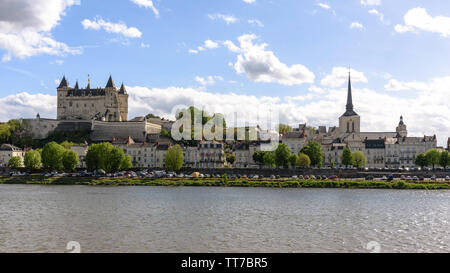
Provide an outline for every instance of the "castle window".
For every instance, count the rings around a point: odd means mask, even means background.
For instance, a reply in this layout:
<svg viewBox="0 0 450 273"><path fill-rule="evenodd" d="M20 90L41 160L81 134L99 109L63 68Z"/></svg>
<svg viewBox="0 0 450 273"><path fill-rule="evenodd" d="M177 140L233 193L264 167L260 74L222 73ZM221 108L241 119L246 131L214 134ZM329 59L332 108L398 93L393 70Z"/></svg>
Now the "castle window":
<svg viewBox="0 0 450 273"><path fill-rule="evenodd" d="M351 131L350 130L350 124L351 123L347 122L347 132Z"/></svg>
<svg viewBox="0 0 450 273"><path fill-rule="evenodd" d="M73 105L73 103L71 102L69 102L69 106L72 107Z"/></svg>
<svg viewBox="0 0 450 273"><path fill-rule="evenodd" d="M355 132L355 125L353 121L352 124L352 131Z"/></svg>

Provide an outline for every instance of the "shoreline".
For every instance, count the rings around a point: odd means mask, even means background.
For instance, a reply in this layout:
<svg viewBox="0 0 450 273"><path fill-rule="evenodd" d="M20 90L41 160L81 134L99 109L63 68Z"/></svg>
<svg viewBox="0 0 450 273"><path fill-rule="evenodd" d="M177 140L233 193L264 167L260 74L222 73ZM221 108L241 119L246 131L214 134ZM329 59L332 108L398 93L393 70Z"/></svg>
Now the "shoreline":
<svg viewBox="0 0 450 273"><path fill-rule="evenodd" d="M343 180L339 181L325 180L312 180L290 179L268 180L238 179L229 180L219 179L182 179L154 178L120 178L98 177L54 177L50 178L36 177L2 177L0 180L0 185L4 184L27 185L69 185L102 186L154 186L177 187L241 187L292 188L331 188L354 189L397 189L404 190L408 189L413 190L450 190L450 183L412 183L404 181L387 182L383 181Z"/></svg>

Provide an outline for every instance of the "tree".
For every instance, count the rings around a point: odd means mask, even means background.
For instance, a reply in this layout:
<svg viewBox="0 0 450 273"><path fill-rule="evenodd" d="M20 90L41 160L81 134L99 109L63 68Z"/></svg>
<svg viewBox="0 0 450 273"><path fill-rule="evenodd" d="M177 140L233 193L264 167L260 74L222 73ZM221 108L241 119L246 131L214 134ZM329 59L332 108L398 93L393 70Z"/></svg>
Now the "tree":
<svg viewBox="0 0 450 273"><path fill-rule="evenodd" d="M255 163L257 163L261 165L265 164L264 163L264 158L265 152L263 151L256 151L253 155L253 161L254 159Z"/></svg>
<svg viewBox="0 0 450 273"><path fill-rule="evenodd" d="M297 165L298 156L295 154L291 154L288 159L289 163L290 166L295 168Z"/></svg>
<svg viewBox="0 0 450 273"><path fill-rule="evenodd" d="M272 151L268 152L265 152L264 154L263 161L265 166L271 167L275 166L275 153Z"/></svg>
<svg viewBox="0 0 450 273"><path fill-rule="evenodd" d="M172 171L177 171L181 169L183 167L184 159L183 151L180 145L176 145L172 147L168 150L168 151L165 158L165 166L167 170Z"/></svg>
<svg viewBox="0 0 450 273"><path fill-rule="evenodd" d="M64 155L65 151L65 149L60 145L55 142L50 142L44 146L42 153L42 162L45 169L59 171L63 169L62 159Z"/></svg>
<svg viewBox="0 0 450 273"><path fill-rule="evenodd" d="M73 171L75 169L79 162L79 158L77 152L76 152L72 150L66 150L62 158L62 163L65 170L69 172Z"/></svg>
<svg viewBox="0 0 450 273"><path fill-rule="evenodd" d="M67 141L63 141L60 145L64 147L64 148L70 150L68 149L72 149L70 148L75 145L74 144L73 142L70 142L66 140Z"/></svg>
<svg viewBox="0 0 450 273"><path fill-rule="evenodd" d="M426 154L429 164L433 166L433 170L435 169L435 165L439 164L440 152L436 149L430 149Z"/></svg>
<svg viewBox="0 0 450 273"><path fill-rule="evenodd" d="M440 154L439 165L442 166L445 170L450 164L450 155L448 151L444 151Z"/></svg>
<svg viewBox="0 0 450 273"><path fill-rule="evenodd" d="M314 141L312 141L302 148L301 153L307 154L311 161L311 165L316 166L321 166L323 158L323 155L321 146L318 142Z"/></svg>
<svg viewBox="0 0 450 273"><path fill-rule="evenodd" d="M351 165L353 165L353 156L350 149L347 147L346 147L343 152L342 157L341 155L341 160L342 164L346 166L347 167Z"/></svg>
<svg viewBox="0 0 450 273"><path fill-rule="evenodd" d="M232 165L233 165L236 160L236 156L233 154L228 154L226 158L226 161Z"/></svg>
<svg viewBox="0 0 450 273"><path fill-rule="evenodd" d="M291 126L284 124L279 124L277 128L277 130L279 133L284 135L285 134L288 132L292 132L293 130Z"/></svg>
<svg viewBox="0 0 450 273"><path fill-rule="evenodd" d="M20 157L16 156L12 157L11 157L8 163L8 166L13 169L17 169L22 167L22 159Z"/></svg>
<svg viewBox="0 0 450 273"><path fill-rule="evenodd" d="M125 157L121 164L120 169L121 170L127 170L132 168L133 166L131 159L131 157L129 156L125 156Z"/></svg>
<svg viewBox="0 0 450 273"><path fill-rule="evenodd" d="M419 167L423 168L430 165L428 159L428 157L423 153L421 153L416 156L415 161L414 163L418 166L421 166Z"/></svg>
<svg viewBox="0 0 450 273"><path fill-rule="evenodd" d="M39 151L33 150L31 151L30 151L25 154L24 161L25 168L29 169L30 170L37 170L41 168L41 163L42 165L41 159L41 155Z"/></svg>
<svg viewBox="0 0 450 273"><path fill-rule="evenodd" d="M311 161L308 155L304 154L305 153L300 153L298 157L297 164L299 166L303 168L307 168L311 165Z"/></svg>
<svg viewBox="0 0 450 273"><path fill-rule="evenodd" d="M283 143L284 144L279 144L276 150L275 151L275 162L277 167L288 167L289 161L289 157L291 154L291 152L287 145Z"/></svg>
<svg viewBox="0 0 450 273"><path fill-rule="evenodd" d="M353 162L353 166L356 167L360 168L365 166L367 161L366 158L366 156L360 151L356 151L352 154Z"/></svg>
<svg viewBox="0 0 450 273"><path fill-rule="evenodd" d="M102 169L109 173L114 172L125 169L128 169L132 167L131 158L127 159L123 151L119 148L114 146L110 143L101 143L99 144L94 144L90 146L86 155L86 164L89 170L93 171Z"/></svg>

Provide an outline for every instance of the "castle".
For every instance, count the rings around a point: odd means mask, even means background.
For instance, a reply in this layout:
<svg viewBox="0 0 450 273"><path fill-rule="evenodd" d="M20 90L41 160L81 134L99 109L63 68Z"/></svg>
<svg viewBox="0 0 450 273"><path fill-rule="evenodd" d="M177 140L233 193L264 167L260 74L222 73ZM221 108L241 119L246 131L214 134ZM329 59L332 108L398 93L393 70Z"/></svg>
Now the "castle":
<svg viewBox="0 0 450 273"><path fill-rule="evenodd" d="M71 88L64 75L57 90L57 120L99 120L111 122L120 122L128 120L128 96L124 84L121 85L120 89L117 89L111 75L105 87L106 88L96 88L92 89L90 85L90 78L86 88L80 90L78 80L73 88Z"/></svg>

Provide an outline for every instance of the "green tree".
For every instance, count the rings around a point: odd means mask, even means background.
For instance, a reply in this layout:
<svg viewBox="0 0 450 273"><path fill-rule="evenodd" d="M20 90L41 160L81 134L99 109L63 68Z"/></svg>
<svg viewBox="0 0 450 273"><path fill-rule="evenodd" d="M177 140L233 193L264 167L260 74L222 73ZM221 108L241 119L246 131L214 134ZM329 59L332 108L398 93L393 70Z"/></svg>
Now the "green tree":
<svg viewBox="0 0 450 273"><path fill-rule="evenodd" d="M298 156L295 154L291 154L289 157L288 162L289 160L289 164L290 166L295 168L297 166Z"/></svg>
<svg viewBox="0 0 450 273"><path fill-rule="evenodd" d="M263 151L256 151L253 155L253 159L257 164L262 165L264 164L264 158L265 152Z"/></svg>
<svg viewBox="0 0 450 273"><path fill-rule="evenodd" d="M131 159L131 157L129 156L125 156L125 157L121 164L120 169L121 170L128 170L132 168L133 166Z"/></svg>
<svg viewBox="0 0 450 273"><path fill-rule="evenodd" d="M20 157L16 156L12 157L11 157L8 163L8 166L13 169L17 169L22 167L22 159Z"/></svg>
<svg viewBox="0 0 450 273"><path fill-rule="evenodd" d="M66 150L62 158L62 163L65 171L71 172L75 169L79 162L79 158L77 152L70 150Z"/></svg>
<svg viewBox="0 0 450 273"><path fill-rule="evenodd" d="M183 151L180 145L176 145L172 147L168 150L168 151L165 158L165 168L170 171L177 171L179 170L183 167L184 159Z"/></svg>
<svg viewBox="0 0 450 273"><path fill-rule="evenodd" d="M132 167L131 158L127 159L123 151L119 148L114 146L110 143L100 143L91 145L88 150L86 156L86 164L89 170L93 171L102 169L109 173L114 172L125 169L128 169Z"/></svg>
<svg viewBox="0 0 450 273"><path fill-rule="evenodd" d="M42 165L41 159L41 155L39 151L33 150L31 151L30 151L25 154L24 161L25 168L29 169L30 170L37 170L41 168L41 163Z"/></svg>
<svg viewBox="0 0 450 273"><path fill-rule="evenodd" d="M63 141L60 145L64 147L64 148L69 150L74 144L73 142L70 142L66 140L67 141Z"/></svg>
<svg viewBox="0 0 450 273"><path fill-rule="evenodd" d="M275 165L275 153L272 151L268 151L270 152L265 152L264 155L263 159L264 165L270 167L274 167Z"/></svg>
<svg viewBox="0 0 450 273"><path fill-rule="evenodd" d="M64 155L65 151L64 147L63 147L55 142L50 142L44 146L42 153L42 162L45 169L59 171L63 169L62 159Z"/></svg>
<svg viewBox="0 0 450 273"><path fill-rule="evenodd" d="M360 151L356 151L352 153L353 165L355 167L356 167L360 168L365 166L367 161L366 156Z"/></svg>
<svg viewBox="0 0 450 273"><path fill-rule="evenodd" d="M428 157L423 153L421 153L417 155L415 159L415 165L419 166L419 167L423 168L430 165L428 159Z"/></svg>
<svg viewBox="0 0 450 273"><path fill-rule="evenodd" d="M275 163L277 167L288 167L289 163L289 157L291 154L291 152L287 145L283 143L284 144L279 144L276 150L275 151Z"/></svg>
<svg viewBox="0 0 450 273"><path fill-rule="evenodd" d="M353 156L351 150L347 147L346 147L343 152L342 157L341 155L341 160L342 164L346 166L347 167L351 165L353 165Z"/></svg>
<svg viewBox="0 0 450 273"><path fill-rule="evenodd" d="M448 151L444 151L440 154L439 165L441 166L445 169L448 167L446 166L450 166L450 156Z"/></svg>
<svg viewBox="0 0 450 273"><path fill-rule="evenodd" d="M226 157L226 161L232 165L233 165L236 160L236 156L233 154L228 154Z"/></svg>
<svg viewBox="0 0 450 273"><path fill-rule="evenodd" d="M297 164L299 166L303 168L307 168L310 167L311 163L311 161L308 155L304 154L305 153L300 153L298 157Z"/></svg>
<svg viewBox="0 0 450 273"><path fill-rule="evenodd" d="M279 133L284 135L285 134L288 132L292 132L293 130L291 126L284 124L280 124L277 126L277 130Z"/></svg>
<svg viewBox="0 0 450 273"><path fill-rule="evenodd" d="M323 158L323 154L321 146L318 142L314 141L312 141L302 148L301 153L307 154L311 161L311 165L314 166L321 166Z"/></svg>
<svg viewBox="0 0 450 273"><path fill-rule="evenodd" d="M433 166L433 170L435 169L435 165L439 164L440 152L436 149L430 149L426 154L429 164Z"/></svg>

